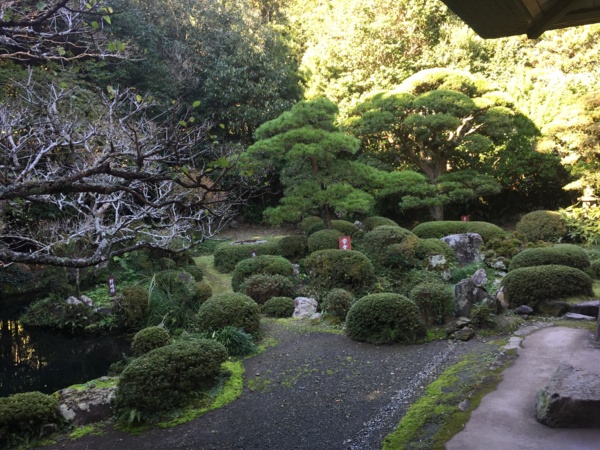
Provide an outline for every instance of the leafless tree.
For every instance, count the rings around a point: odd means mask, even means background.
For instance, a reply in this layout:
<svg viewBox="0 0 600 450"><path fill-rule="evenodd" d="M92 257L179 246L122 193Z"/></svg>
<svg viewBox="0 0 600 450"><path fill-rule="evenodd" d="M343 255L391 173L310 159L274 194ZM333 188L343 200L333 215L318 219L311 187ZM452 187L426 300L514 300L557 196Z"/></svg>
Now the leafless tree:
<svg viewBox="0 0 600 450"><path fill-rule="evenodd" d="M214 235L228 222L235 209L253 189L242 177L231 177L238 152L235 147L210 143L209 123L195 123L192 107L184 112L177 103L164 108L149 96L142 96L130 90L120 91L111 89L101 96L55 84L37 87L31 79L18 87L13 95L0 105L0 262L21 262L73 267L87 267L106 261L111 257L145 247L182 251Z"/></svg>

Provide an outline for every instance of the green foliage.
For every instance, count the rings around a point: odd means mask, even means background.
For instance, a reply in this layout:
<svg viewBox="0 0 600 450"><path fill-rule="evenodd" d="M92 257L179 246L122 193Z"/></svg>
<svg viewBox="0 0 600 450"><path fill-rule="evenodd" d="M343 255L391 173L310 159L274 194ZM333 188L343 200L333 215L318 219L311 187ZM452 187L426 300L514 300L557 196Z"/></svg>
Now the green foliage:
<svg viewBox="0 0 600 450"><path fill-rule="evenodd" d="M559 265L573 267L584 271L590 267L590 260L586 252L580 247L570 244L558 244L551 247L532 248L523 250L522 252L513 257L508 270L514 270L519 268L546 265Z"/></svg>
<svg viewBox="0 0 600 450"><path fill-rule="evenodd" d="M261 274L257 274L249 277L245 280L241 287L241 292L254 300L257 304L261 305L273 297L290 297L294 295L294 283L290 278L282 275Z"/></svg>
<svg viewBox="0 0 600 450"><path fill-rule="evenodd" d="M308 248L311 253L318 250L333 249L339 249L339 238L345 235L336 229L324 229L311 234L308 238Z"/></svg>
<svg viewBox="0 0 600 450"><path fill-rule="evenodd" d="M365 234L361 242L361 248L366 255L377 269L390 268L394 269L399 268L402 270L411 268L416 265L415 254L418 242L418 238L411 232L407 229L395 226L384 226L377 227Z"/></svg>
<svg viewBox="0 0 600 450"><path fill-rule="evenodd" d="M510 237L508 236L504 238L497 238L491 239L485 243L484 256L485 254L486 259L497 258L505 258L509 260L523 250L525 245L523 241L514 236Z"/></svg>
<svg viewBox="0 0 600 450"><path fill-rule="evenodd" d="M450 316L454 316L454 293L452 287L446 284L438 282L429 282L416 285L410 292L409 297L417 306L421 312L421 316L426 323L433 324L443 324L446 318Z"/></svg>
<svg viewBox="0 0 600 450"><path fill-rule="evenodd" d="M572 206L561 210L559 212L566 226L568 237L575 242L579 242L588 245L593 245L600 244L600 206L593 206L588 208L576 207Z"/></svg>
<svg viewBox="0 0 600 450"><path fill-rule="evenodd" d="M595 279L600 279L600 259L594 259L596 260L591 261L591 267L590 265L591 272L593 275Z"/></svg>
<svg viewBox="0 0 600 450"><path fill-rule="evenodd" d="M84 332L86 328L100 321L103 317L91 307L83 303L71 304L66 302L66 300L59 296L52 295L44 299L33 303L21 317L20 320L22 324L29 326L53 329L62 332L76 334Z"/></svg>
<svg viewBox="0 0 600 450"><path fill-rule="evenodd" d="M491 223L476 221L465 222L461 221L439 221L435 222L426 222L418 225L411 231L420 238L441 238L452 234L473 233L480 234L484 241L487 242L492 239L506 237L506 232L501 228Z"/></svg>
<svg viewBox="0 0 600 450"><path fill-rule="evenodd" d="M221 365L227 358L227 352L224 346L216 341L204 339L183 341L157 348L132 361L123 372L119 380L115 401L117 413L122 417L139 414L143 417L150 416L156 412L167 411L190 401L194 393L205 391L214 386L221 369Z"/></svg>
<svg viewBox="0 0 600 450"><path fill-rule="evenodd" d="M280 254L284 257L291 260L296 260L302 258L308 254L308 237L301 235L294 235L281 238L278 242Z"/></svg>
<svg viewBox="0 0 600 450"><path fill-rule="evenodd" d="M432 271L420 269L414 269L407 272L399 274L398 278L394 280L395 287L394 291L400 294L408 297L413 288L420 284L427 283L443 283L443 280L440 274Z"/></svg>
<svg viewBox="0 0 600 450"><path fill-rule="evenodd" d="M260 274L267 275L280 275L286 277L292 276L293 272L293 267L291 262L282 256L266 255L261 255L252 258L248 258L241 261L236 265L233 271L231 283L232 289L236 292L242 290L242 284L251 276Z"/></svg>
<svg viewBox="0 0 600 450"><path fill-rule="evenodd" d="M443 255L450 264L456 261L456 254L452 248L448 244L441 240L436 238L428 238L426 239L419 239L415 251L415 257L421 260L425 260L431 256L436 255Z"/></svg>
<svg viewBox="0 0 600 450"><path fill-rule="evenodd" d="M199 304L203 303L210 298L213 294L213 290L210 284L207 280L203 280L200 282L196 282L196 298Z"/></svg>
<svg viewBox="0 0 600 450"><path fill-rule="evenodd" d="M408 343L413 342L425 334L425 329L421 321L419 310L415 303L402 295L389 293L367 295L361 298L353 304L348 313L346 320L347 335L352 339L377 344L382 344L398 342Z"/></svg>
<svg viewBox="0 0 600 450"><path fill-rule="evenodd" d="M266 315L270 317L283 318L291 317L295 309L294 299L287 297L271 297L262 307L262 312Z"/></svg>
<svg viewBox="0 0 600 450"><path fill-rule="evenodd" d="M398 224L392 220L384 217L378 216L372 216L367 218L362 222L364 231L368 232L379 226L391 226L398 227Z"/></svg>
<svg viewBox="0 0 600 450"><path fill-rule="evenodd" d="M122 298L120 306L126 318L126 322L134 322L143 318L147 313L149 305L149 297L147 289L141 286L125 286L122 290Z"/></svg>
<svg viewBox="0 0 600 450"><path fill-rule="evenodd" d="M239 293L224 293L213 296L201 305L195 317L195 326L200 331L216 331L227 326L234 326L242 329L246 332L255 335L258 333L260 325L260 309L256 302L246 295Z"/></svg>
<svg viewBox="0 0 600 450"><path fill-rule="evenodd" d="M136 333L133 338L131 345L131 348L135 356L139 356L159 347L169 344L170 338L170 334L165 328L157 326L152 326L144 328Z"/></svg>
<svg viewBox="0 0 600 450"><path fill-rule="evenodd" d="M313 225L321 223L325 223L321 217L315 216L308 216L304 218L303 218L301 222L298 224L298 228L305 233L307 233L308 229L312 227Z"/></svg>
<svg viewBox="0 0 600 450"><path fill-rule="evenodd" d="M344 288L356 294L366 292L373 284L375 280L375 275L373 266L367 257L361 253L356 251L340 250L320 250L309 255L305 261L305 267L313 284L318 288L327 290L335 288Z"/></svg>
<svg viewBox="0 0 600 450"><path fill-rule="evenodd" d="M23 443L37 438L41 435L42 427L48 424L58 424L60 421L57 414L58 410L58 400L54 397L38 392L26 392L0 398L0 445L3 448L20 448Z"/></svg>
<svg viewBox="0 0 600 450"><path fill-rule="evenodd" d="M589 296L593 295L592 280L588 275L578 269L570 267L557 265L543 265L545 266L526 267L513 270L506 275L502 282L506 299L511 307L517 307L524 304L535 309L539 303L550 300L555 300L577 295L584 295Z"/></svg>
<svg viewBox="0 0 600 450"><path fill-rule="evenodd" d="M182 270L190 274L191 274L195 281L199 282L203 280L204 274L202 269L195 264L191 265L187 265L182 268Z"/></svg>
<svg viewBox="0 0 600 450"><path fill-rule="evenodd" d="M331 220L331 228L340 232L345 236L352 236L359 231L358 227L352 223L344 220ZM325 226L324 222L318 222L307 228L306 235L310 237L311 236L318 231L324 230Z"/></svg>
<svg viewBox="0 0 600 450"><path fill-rule="evenodd" d="M277 241L268 241L264 243L245 243L237 244L225 243L220 245L215 249L214 256L214 267L220 272L225 273L233 271L238 263L242 260L252 257L254 253L255 256L265 255L279 255L280 249Z"/></svg>
<svg viewBox="0 0 600 450"><path fill-rule="evenodd" d="M344 289L334 288L326 295L322 305L322 310L328 314L338 318L344 321L346 318L348 312L355 301L355 296L350 292Z"/></svg>
<svg viewBox="0 0 600 450"><path fill-rule="evenodd" d="M516 225L515 230L529 241L543 241L556 242L563 238L567 235L567 227L564 219L559 212L541 210L539 211L534 211L524 215Z"/></svg>
<svg viewBox="0 0 600 450"><path fill-rule="evenodd" d="M245 332L244 330L234 326L227 326L216 331L208 332L203 333L200 337L214 340L224 346L231 357L243 357L255 353L257 350L253 336Z"/></svg>

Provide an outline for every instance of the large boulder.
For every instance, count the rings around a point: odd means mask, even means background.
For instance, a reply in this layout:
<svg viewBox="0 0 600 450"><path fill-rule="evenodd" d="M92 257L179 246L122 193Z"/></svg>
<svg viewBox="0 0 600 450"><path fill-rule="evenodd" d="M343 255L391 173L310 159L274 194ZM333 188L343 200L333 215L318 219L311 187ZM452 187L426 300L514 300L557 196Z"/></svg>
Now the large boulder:
<svg viewBox="0 0 600 450"><path fill-rule="evenodd" d="M311 318L317 311L318 304L316 300L312 298L304 297L297 297L294 301L295 309L292 317L298 319Z"/></svg>
<svg viewBox="0 0 600 450"><path fill-rule="evenodd" d="M546 387L538 391L536 397L536 417L539 422L548 426L558 428L569 428L600 427L600 375L588 372L582 369L573 367L565 363L561 363Z"/></svg>
<svg viewBox="0 0 600 450"><path fill-rule="evenodd" d="M455 289L455 313L456 317L464 316L465 317L471 317L471 311L474 305L482 304L487 305L491 313L497 313L496 301L484 288L477 286L475 281L471 278L463 280L456 284Z"/></svg>
<svg viewBox="0 0 600 450"><path fill-rule="evenodd" d="M457 234L451 235L441 238L441 240L450 246L456 253L459 264L464 265L474 262L478 262L483 260L483 256L481 251L481 247L483 244L483 239L478 233L464 233L462 234Z"/></svg>
<svg viewBox="0 0 600 450"><path fill-rule="evenodd" d="M588 301L570 305L570 309L569 312L586 315L589 316L598 317L599 314L600 300L595 300L591 301Z"/></svg>
<svg viewBox="0 0 600 450"><path fill-rule="evenodd" d="M59 391L59 412L66 421L74 425L84 425L109 419L113 415L112 404L117 387L116 378L103 377L97 380L98 387L93 383L83 390L79 390L74 388L67 388Z"/></svg>

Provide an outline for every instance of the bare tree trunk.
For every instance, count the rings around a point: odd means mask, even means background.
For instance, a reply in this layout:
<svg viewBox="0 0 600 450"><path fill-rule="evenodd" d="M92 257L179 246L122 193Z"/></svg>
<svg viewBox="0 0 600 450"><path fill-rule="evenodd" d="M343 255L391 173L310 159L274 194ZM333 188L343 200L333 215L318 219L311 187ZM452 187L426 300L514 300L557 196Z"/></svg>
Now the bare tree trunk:
<svg viewBox="0 0 600 450"><path fill-rule="evenodd" d="M430 213L434 221L440 221L444 220L444 209L443 205L436 205L431 207L430 208Z"/></svg>

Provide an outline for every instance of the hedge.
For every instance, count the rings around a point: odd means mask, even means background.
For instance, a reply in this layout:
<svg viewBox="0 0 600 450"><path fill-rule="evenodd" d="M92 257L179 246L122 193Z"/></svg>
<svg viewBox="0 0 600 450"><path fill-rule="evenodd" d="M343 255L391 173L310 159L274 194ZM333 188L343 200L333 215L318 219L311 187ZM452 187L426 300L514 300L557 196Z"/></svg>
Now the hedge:
<svg viewBox="0 0 600 450"><path fill-rule="evenodd" d="M362 223L363 225L363 230L366 232L370 231L377 227L382 226L394 226L398 228L399 224L392 220L384 217L378 216L367 217Z"/></svg>
<svg viewBox="0 0 600 450"><path fill-rule="evenodd" d="M547 265L560 265L572 267L582 270L588 269L591 263L587 254L582 248L571 244L558 244L551 247L532 248L524 250L513 257L509 266L509 271L520 268Z"/></svg>
<svg viewBox="0 0 600 450"><path fill-rule="evenodd" d="M417 236L424 239L429 238L441 238L450 235L468 233L477 233L486 241L496 238L504 238L507 234L503 229L493 224L487 222L475 221L466 222L460 221L438 221L436 222L426 222L418 225L411 231Z"/></svg>
<svg viewBox="0 0 600 450"><path fill-rule="evenodd" d="M293 266L291 262L282 256L268 255L262 255L249 258L239 261L232 273L232 277L231 284L234 291L239 291L245 280L251 276L259 274L292 276L293 272Z"/></svg>

